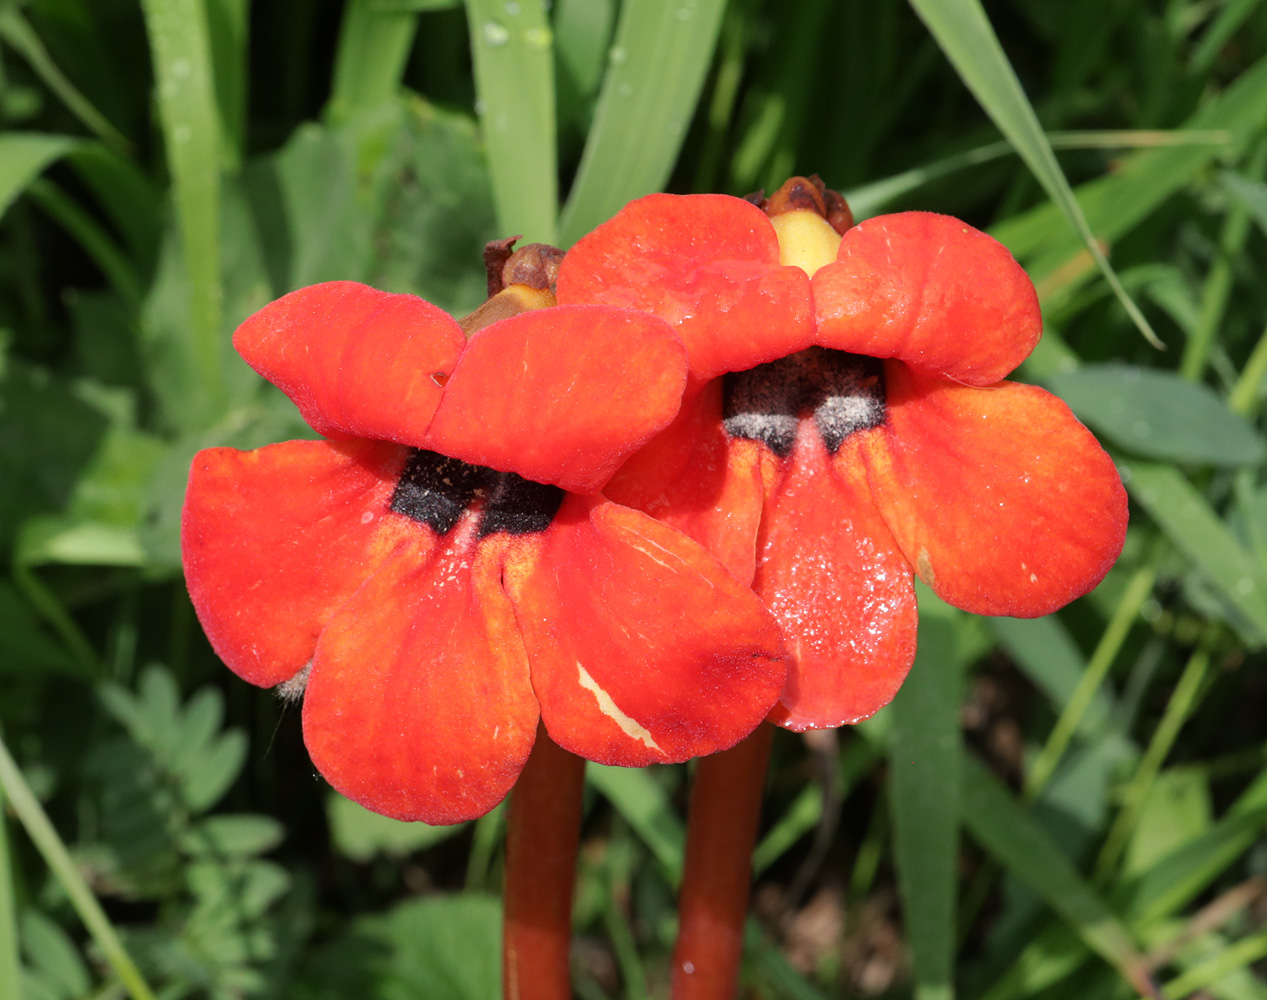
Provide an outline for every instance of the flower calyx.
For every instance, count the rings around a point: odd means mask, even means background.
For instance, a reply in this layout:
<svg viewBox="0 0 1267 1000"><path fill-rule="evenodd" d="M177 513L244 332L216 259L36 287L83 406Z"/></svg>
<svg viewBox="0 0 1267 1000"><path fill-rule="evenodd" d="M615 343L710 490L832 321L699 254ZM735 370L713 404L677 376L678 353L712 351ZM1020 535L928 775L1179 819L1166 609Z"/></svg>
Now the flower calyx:
<svg viewBox="0 0 1267 1000"><path fill-rule="evenodd" d="M494 323L527 311L554 306L558 271L564 251L546 244L533 243L514 250L513 245L522 237L514 236L486 243L484 261L487 273L488 300L471 313L459 320L459 325L468 338L475 332Z"/></svg>
<svg viewBox="0 0 1267 1000"><path fill-rule="evenodd" d="M767 199L761 192L746 199L762 209L770 219L778 237L781 264L800 267L811 276L822 266L834 262L841 237L854 223L852 214L843 196L827 187L818 175L792 177Z"/></svg>

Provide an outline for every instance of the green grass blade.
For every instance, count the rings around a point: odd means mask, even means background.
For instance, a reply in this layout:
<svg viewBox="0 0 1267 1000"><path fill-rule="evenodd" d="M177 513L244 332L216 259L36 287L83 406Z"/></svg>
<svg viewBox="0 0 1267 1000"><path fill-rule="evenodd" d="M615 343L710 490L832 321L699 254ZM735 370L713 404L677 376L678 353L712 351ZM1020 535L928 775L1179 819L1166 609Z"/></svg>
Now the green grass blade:
<svg viewBox="0 0 1267 1000"><path fill-rule="evenodd" d="M245 152L247 101L248 29L249 0L206 0L208 25L217 101L220 112L223 157L226 168L237 169Z"/></svg>
<svg viewBox="0 0 1267 1000"><path fill-rule="evenodd" d="M350 0L346 7L338 41L329 114L334 121L343 121L356 111L373 108L391 99L398 91L417 30L418 13L405 10L382 10L375 0Z"/></svg>
<svg viewBox="0 0 1267 1000"><path fill-rule="evenodd" d="M556 243L557 235L558 194L553 51L552 35L543 0L466 0L481 124L486 145L499 226L505 236L520 234L529 242Z"/></svg>
<svg viewBox="0 0 1267 1000"><path fill-rule="evenodd" d="M139 306L143 296L141 282L130 260L105 229L87 212L57 186L43 179L37 178L28 187L28 196L63 227L95 262L120 297L131 306Z"/></svg>
<svg viewBox="0 0 1267 1000"><path fill-rule="evenodd" d="M1193 562L1232 605L1245 615L1258 631L1260 644L1267 636L1267 585L1262 568L1252 559L1197 490L1172 466L1132 461L1124 479L1131 495L1149 513L1173 544Z"/></svg>
<svg viewBox="0 0 1267 1000"><path fill-rule="evenodd" d="M1190 64L1193 72L1200 75L1208 72L1218 55L1236 31L1249 17L1260 4L1262 0L1229 0L1220 12L1214 22L1206 29L1191 56Z"/></svg>
<svg viewBox="0 0 1267 1000"><path fill-rule="evenodd" d="M122 152L131 153L132 145L71 82L53 61L39 37L15 4L7 4L0 8L0 36L22 55L36 74L74 116L88 129L105 142Z"/></svg>
<svg viewBox="0 0 1267 1000"><path fill-rule="evenodd" d="M971 753L963 756L963 819L975 839L997 860L1036 893L1076 931L1085 944L1112 964L1128 982L1146 996L1147 971L1127 929L1105 903L1085 882L1070 861L1006 788Z"/></svg>
<svg viewBox="0 0 1267 1000"><path fill-rule="evenodd" d="M1143 605L1151 593L1156 577L1155 571L1148 565L1137 571L1128 584L1075 689L1066 702L1043 748L1029 769L1025 781L1025 796L1031 800L1038 797L1051 779L1070 742L1091 709L1104 681Z"/></svg>
<svg viewBox="0 0 1267 1000"><path fill-rule="evenodd" d="M8 824L5 806L5 794L0 790L0 1000L21 1000L20 969L16 916L16 903L11 854L8 839Z"/></svg>
<svg viewBox="0 0 1267 1000"><path fill-rule="evenodd" d="M8 797L14 811L34 844L59 882L89 932L133 1000L155 1000L154 995L134 962L123 946L114 928L77 868L67 849L22 775L2 739L0 739L0 788Z"/></svg>
<svg viewBox="0 0 1267 1000"><path fill-rule="evenodd" d="M76 148L82 142L74 137L37 133L10 132L0 134L0 217L12 203L44 169Z"/></svg>
<svg viewBox="0 0 1267 1000"><path fill-rule="evenodd" d="M690 123L720 29L725 0L625 0L593 124L560 226L564 247L572 243L635 198L661 189L670 175Z"/></svg>
<svg viewBox="0 0 1267 1000"><path fill-rule="evenodd" d="M957 936L955 924L961 749L960 729L961 675L954 618L925 613L920 618L917 656L912 671L892 704L893 730L890 747L892 807L896 860L907 941L912 952L917 1000L949 1000L954 996L953 963Z"/></svg>
<svg viewBox="0 0 1267 1000"><path fill-rule="evenodd" d="M1194 710L1210 667L1209 649L1199 648L1190 658L1168 702L1162 718L1125 792L1120 810L1107 836L1096 865L1096 877L1102 880L1107 879L1118 864L1137 823L1140 812L1162 766L1172 749L1182 727Z"/></svg>
<svg viewBox="0 0 1267 1000"><path fill-rule="evenodd" d="M1166 982L1164 988L1167 997L1189 997L1214 984L1231 973L1249 966L1267 956L1267 928L1246 937L1209 958L1190 968L1180 975Z"/></svg>
<svg viewBox="0 0 1267 1000"><path fill-rule="evenodd" d="M1077 198L1093 231L1110 243L1125 235L1226 152L1214 145L1188 145L1143 150L1121 161L1112 174L1079 186ZM1053 239L1053 234L1064 231L1059 207L1046 203L991 227L990 233L1006 245L1025 264L1037 283L1042 284L1051 274L1067 267L1072 254L1085 253L1071 233L1068 239ZM1247 144L1261 134L1261 124L1267 114L1267 57L1254 64L1217 96L1211 98L1181 126L1184 131L1229 131L1236 145Z"/></svg>
<svg viewBox="0 0 1267 1000"><path fill-rule="evenodd" d="M1122 286L1093 233L1059 165L1042 128L978 0L910 0L912 4L964 82L1080 236L1086 248L1138 328L1154 346L1163 347L1151 326Z"/></svg>
<svg viewBox="0 0 1267 1000"><path fill-rule="evenodd" d="M660 864L674 886L681 882L685 840L685 828L663 788L643 769L591 764L586 768L586 778L617 810L633 830L644 842Z"/></svg>
<svg viewBox="0 0 1267 1000"><path fill-rule="evenodd" d="M142 0L157 84L159 108L169 169L172 176L174 206L190 288L190 330L195 353L212 412L218 412L224 404L225 390L219 344L222 303L219 214L221 157L219 119L215 100L206 12L201 0Z"/></svg>

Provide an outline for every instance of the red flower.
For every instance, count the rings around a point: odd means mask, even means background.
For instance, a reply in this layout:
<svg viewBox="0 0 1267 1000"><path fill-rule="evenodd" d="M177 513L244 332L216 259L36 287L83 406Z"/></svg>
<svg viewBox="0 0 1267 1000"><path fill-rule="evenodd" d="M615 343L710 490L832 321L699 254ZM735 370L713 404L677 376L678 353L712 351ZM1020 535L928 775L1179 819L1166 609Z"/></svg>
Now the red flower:
<svg viewBox="0 0 1267 1000"><path fill-rule="evenodd" d="M777 699L787 671L779 630L757 599L696 542L648 516L595 495L622 460L674 418L686 378L686 355L676 334L657 317L604 307L551 307L496 322L465 339L455 319L420 299L340 281L293 292L245 321L234 344L252 366L288 393L324 440L287 442L248 452L214 447L194 460L184 511L183 554L191 597L215 650L234 671L253 684L302 687L304 739L319 770L344 794L379 812L404 819L451 822L483 814L506 794L528 757L540 717L556 743L591 760L630 765L682 760L732 745L757 725Z"/></svg>
<svg viewBox="0 0 1267 1000"><path fill-rule="evenodd" d="M1031 617L1049 613L1098 584L1122 548L1127 517L1125 494L1112 461L1060 400L1041 389L1000 380L1031 352L1042 331L1034 286L1003 246L955 219L921 212L876 217L840 234L820 214L801 209L770 218L755 205L732 197L651 195L633 203L577 244L562 262L558 302L612 305L653 312L676 326L690 353L691 386L676 422L627 463L607 488L607 496L651 513L705 543L741 580L750 580L782 625L796 663L772 720L793 729L835 726L869 716L893 697L914 657L916 622L912 570L946 601L974 613Z"/></svg>

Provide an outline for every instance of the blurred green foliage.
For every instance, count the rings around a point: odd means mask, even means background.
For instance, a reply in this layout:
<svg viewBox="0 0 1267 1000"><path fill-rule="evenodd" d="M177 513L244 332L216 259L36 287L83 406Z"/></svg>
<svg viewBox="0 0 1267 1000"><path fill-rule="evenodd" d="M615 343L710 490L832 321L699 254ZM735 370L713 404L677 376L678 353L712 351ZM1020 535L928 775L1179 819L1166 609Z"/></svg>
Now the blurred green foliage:
<svg viewBox="0 0 1267 1000"><path fill-rule="evenodd" d="M246 315L291 288L338 277L419 294L460 315L483 299L482 243L515 232L570 241L649 190L748 192L811 171L847 193L859 216L907 207L949 212L992 232L1028 267L1043 300L1046 337L1019 375L1058 392L1116 455L1135 504L1126 553L1098 591L1056 616L1033 621L971 619L923 594L919 661L897 703L860 727L810 742L782 733L776 744L744 977L751 997L1104 998L1138 995L1267 999L1267 674L1267 455L1262 432L1267 353L1267 8L1257 0L1005 0L982 12L974 1L813 0L791 5L768 0L469 0L5 0L0 3L0 554L0 728L37 800L157 997L496 998L500 812L458 828L411 827L365 813L325 788L304 756L295 711L229 676L201 638L179 576L179 511L190 457L207 444L247 447L310 434L288 401L235 358L228 335ZM665 996L688 769L591 769L576 916L576 990L582 998ZM81 1000L143 995L117 964L15 799L0 817L0 1000ZM1075 227L1080 216L1167 350L1147 345Z"/></svg>

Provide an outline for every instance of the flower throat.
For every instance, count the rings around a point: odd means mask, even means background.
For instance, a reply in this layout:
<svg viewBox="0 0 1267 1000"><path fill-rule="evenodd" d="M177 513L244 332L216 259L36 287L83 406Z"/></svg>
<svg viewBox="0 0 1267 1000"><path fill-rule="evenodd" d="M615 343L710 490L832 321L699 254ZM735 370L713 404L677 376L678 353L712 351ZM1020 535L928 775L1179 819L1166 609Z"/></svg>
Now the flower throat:
<svg viewBox="0 0 1267 1000"><path fill-rule="evenodd" d="M781 459L791 455L802 419L811 419L829 454L835 454L849 435L883 424L885 417L885 386L882 360L814 346L798 353L745 371L724 376L722 410L724 428L730 437L760 441Z"/></svg>
<svg viewBox="0 0 1267 1000"><path fill-rule="evenodd" d="M543 531L550 525L562 502L564 493L559 487L529 481L515 474L470 464L429 451L415 448L405 463L389 505L390 510L427 525L441 537L454 528L468 509L478 508L479 520L477 535L481 538L499 532L520 535Z"/></svg>

